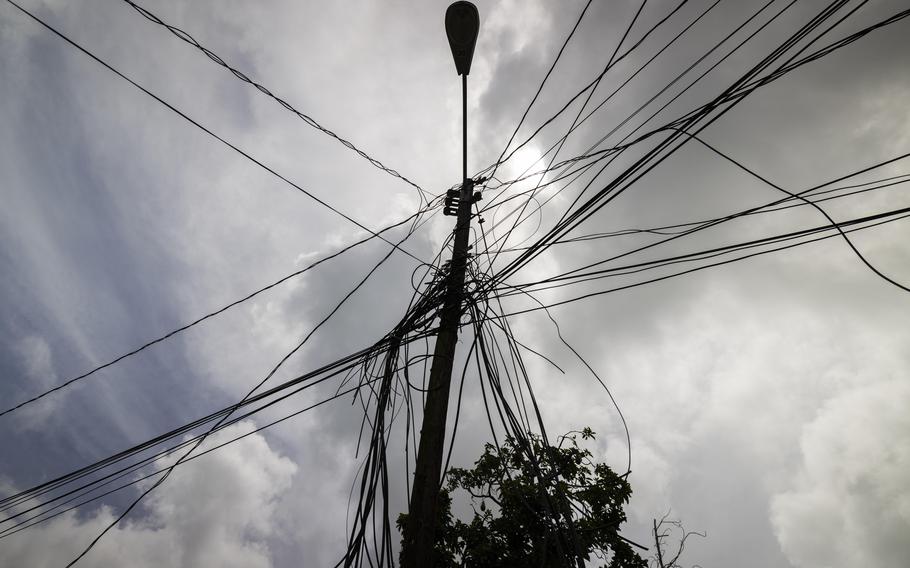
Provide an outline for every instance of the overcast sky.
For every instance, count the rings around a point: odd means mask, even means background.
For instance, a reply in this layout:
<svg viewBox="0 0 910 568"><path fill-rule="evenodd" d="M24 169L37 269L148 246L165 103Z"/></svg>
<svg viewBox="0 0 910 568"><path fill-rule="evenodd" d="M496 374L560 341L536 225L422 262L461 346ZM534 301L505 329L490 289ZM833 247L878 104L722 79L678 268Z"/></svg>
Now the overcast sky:
<svg viewBox="0 0 910 568"><path fill-rule="evenodd" d="M563 334L609 385L629 424L634 492L624 535L646 544L651 519L667 512L708 537L689 541L685 563L711 567L895 567L910 560L910 330L910 295L876 276L840 238L828 240L558 307L551 311ZM360 229L213 139L3 2L0 9L0 394L5 408L140 345L367 235ZM249 2L209 0L142 4L317 121L434 194L460 181L460 87L442 27L447 1ZM374 240L243 305L0 420L0 490L10 495L235 402L322 318L390 247ZM348 496L358 465L359 408L344 400L327 405L182 466L84 559L85 566L330 566L344 550ZM127 5L114 0L20 2L150 91L361 224L375 230L411 214L421 205L416 190L307 124ZM704 139L783 188L798 191L910 151L910 22L902 20L759 90L701 133ZM585 4L580 0L477 1L482 23L469 85L469 171L494 163ZM782 194L691 141L573 233L577 235L703 220L779 199ZM549 433L591 426L600 436L590 447L601 460L622 471L628 450L620 421L607 395L560 341L550 320L537 312L512 318L516 338L558 362L565 375L533 355L527 361ZM412 293L413 259L396 253L273 380L293 377L377 340L399 320ZM760 3L724 0L577 131L559 158L581 154L757 9ZM639 6L638 0L594 1L518 136L522 140L600 72ZM138 493L125 494L0 540L2 566L64 566ZM653 121L657 126L713 98L825 5L802 0ZM758 216L631 258L645 260L821 225L821 213L805 208ZM652 241L651 235L556 246L515 276L513 284L545 278ZM854 233L850 238L876 268L903 285L910 283L909 219ZM592 99L592 108L711 4L691 0L605 78ZM476 377L468 377L453 465L470 465L490 438ZM898 185L830 202L827 211L841 221L910 205L910 188ZM503 181L520 175L569 127L562 120L538 135L496 174ZM899 0L870 1L826 38L833 40L907 7ZM579 191L572 185L512 235L513 245L552 225ZM453 219L437 215L405 245L419 259L433 259ZM324 391L297 397L218 436L224 440L319 400ZM655 0L646 3L625 45L639 38L677 4ZM606 280L540 294L549 303L614 286ZM860 182L910 173L906 159L851 181ZM600 188L645 150L634 150L598 178ZM403 462L392 490L399 512L406 507ZM607 140L615 144L651 112ZM658 101L661 105L688 83L685 79ZM489 227L508 209L485 215Z"/></svg>

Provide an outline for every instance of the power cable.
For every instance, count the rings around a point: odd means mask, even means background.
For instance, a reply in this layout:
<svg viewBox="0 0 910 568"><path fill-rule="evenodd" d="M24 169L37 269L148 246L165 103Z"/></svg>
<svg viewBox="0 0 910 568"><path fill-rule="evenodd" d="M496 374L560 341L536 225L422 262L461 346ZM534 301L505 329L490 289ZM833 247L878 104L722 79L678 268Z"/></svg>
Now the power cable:
<svg viewBox="0 0 910 568"><path fill-rule="evenodd" d="M838 231L842 228L877 221L872 224L845 232L869 228L901 219L910 212L910 207L904 207L848 220L789 232L728 245L724 245L687 253L588 272L571 274L566 273L527 283L502 285L495 290L516 290L502 296L514 295L532 289L537 292L610 277L630 275L671 265L708 259L739 251L797 239L819 233ZM801 242L807 244L821 239L811 239ZM541 286L555 282L563 282L563 284ZM828 238L838 235L827 235Z"/></svg>
<svg viewBox="0 0 910 568"><path fill-rule="evenodd" d="M640 234L647 234L663 236L680 234L689 228L721 220L722 217L705 220L684 222L656 227L620 229L613 231L581 235L576 237L566 237L553 242L552 245L570 244ZM857 190L812 200L819 203L856 195L909 183L908 174L898 175L859 184L838 187L823 191L813 193L811 197L826 195L833 192L862 187ZM778 212L799 207L805 207L806 203L800 202L787 205L752 210L742 216L748 216ZM530 247L511 247L500 252L509 253L528 249ZM773 202L777 205L782 202L778 200ZM784 203L793 199L786 199Z"/></svg>
<svg viewBox="0 0 910 568"><path fill-rule="evenodd" d="M130 0L122 0L148 20L163 27L180 40L197 49L212 61L231 72L236 78L252 86L294 114L308 125L333 138L349 149L355 152L375 167L391 175L400 179L417 190L422 200L430 201L426 198L427 193L424 189L395 170L387 167L379 161L358 148L352 143L319 124L316 120L295 108L289 103L275 95L268 89L225 61L222 57L200 43L189 33L173 25L167 23L147 9Z"/></svg>
<svg viewBox="0 0 910 568"><path fill-rule="evenodd" d="M719 61L713 66L703 73L693 81L680 93L657 111L623 139L620 144L626 141L652 118L674 101L683 93L689 90L709 72L743 45L772 22L781 16L796 0L790 0L792 1L741 42ZM682 72L666 86L661 91L661 93L668 89L687 73L714 51L757 17L776 0L770 0L762 6L744 22L718 42L711 49ZM611 149L603 157L612 156L605 166L590 180L563 215L559 221L563 221L571 209L610 163L618 156L621 150L618 146ZM634 112L621 123L588 149L582 157L587 155L608 137L642 110L660 94L651 97L651 99ZM647 139L654 134L661 132L665 129L661 128L641 136L621 149L629 147ZM695 21L700 19L715 5L712 5L698 17ZM666 44L664 48L668 46L678 38L679 33L675 38ZM548 198L544 204L557 195L562 189ZM594 165L594 162L586 166L582 170ZM611 97L618 91L618 89L609 96ZM684 31L688 30L692 24L690 24ZM498 237L497 242L502 239ZM586 118L590 118L590 113ZM708 107L702 107L703 110ZM556 146L556 143L551 149Z"/></svg>
<svg viewBox="0 0 910 568"><path fill-rule="evenodd" d="M586 98L569 128L569 132L571 132L579 118L584 111L600 84L605 75L606 71L612 67L617 54L634 26L647 3L647 0L642 0L632 19L628 25L612 53L605 68L605 72L600 75L590 89ZM527 199L522 206L514 223L511 230L507 231L507 235L512 233L515 229L521 216L534 197L544 178L541 177ZM551 168L569 135L567 133L559 143L548 164L547 169ZM685 4L687 0L682 0L674 11L670 15L674 13ZM490 268L495 261L498 255L495 255L489 260ZM667 19L666 18L651 28L651 32ZM507 148L502 151L504 155ZM490 175L495 174L495 169Z"/></svg>
<svg viewBox="0 0 910 568"><path fill-rule="evenodd" d="M574 227L579 225L639 180L682 146L688 139L678 140L682 135L674 129L669 137L661 141L596 194L575 212L566 217L537 242L535 246L518 257L497 274L497 280L501 280L528 262L546 248L551 241L557 240ZM725 97L747 83L778 59L791 47L803 37L819 26L836 11L845 4L846 0L833 2L786 40L714 99L712 103L704 106L702 111L689 117L680 127L687 130L699 123L698 131L702 130L728 112L745 97L730 102L724 101ZM720 107L726 103L721 111L713 113L715 109Z"/></svg>
<svg viewBox="0 0 910 568"><path fill-rule="evenodd" d="M112 366L149 348L229 310L257 296L307 272L325 262L333 259L356 247L377 237L371 235L344 247L338 251L310 264L304 268L287 275L238 299L205 314L164 334L83 373L66 380L53 387L0 412L0 416L6 415L63 389L102 370ZM391 229L396 228L422 215L421 211L409 217L382 229L376 234L381 234Z"/></svg>
<svg viewBox="0 0 910 568"><path fill-rule="evenodd" d="M588 0L569 34L564 41L555 58L521 117L506 145L496 162L496 163L488 177L492 179L495 175L496 169L503 161L503 157L517 134L548 80L560 59L565 49L574 35L592 2L592 0Z"/></svg>
<svg viewBox="0 0 910 568"><path fill-rule="evenodd" d="M367 273L335 306L297 345L280 360L264 378L260 381L226 414L221 418L202 436L159 478L136 498L116 519L106 526L90 544L76 557L68 564L66 568L73 566L79 562L103 537L106 533L128 515L131 511L141 500L164 482L178 465L184 461L204 442L206 438L278 371L280 367L308 341L367 281L391 256L397 248L397 244L376 264ZM398 244L410 237L412 233L408 233Z"/></svg>
<svg viewBox="0 0 910 568"><path fill-rule="evenodd" d="M910 288L896 281L883 273L873 265L867 259L856 247L836 221L820 206L816 202L808 200L803 196L792 192L772 182L725 153L705 141L702 138L683 130L679 131L689 136L713 152L767 185L784 193L792 198L801 200L821 213L838 232L847 244L861 261L875 274L892 285L906 292L910 292Z"/></svg>
<svg viewBox="0 0 910 568"><path fill-rule="evenodd" d="M418 262L424 262L408 251L400 248L377 233L329 204L235 145L215 133L154 93L139 84L64 34L56 28L41 19L12 0L5 0L10 4L57 36L101 65L172 111L191 124L229 148L314 201L363 230L382 240Z"/></svg>

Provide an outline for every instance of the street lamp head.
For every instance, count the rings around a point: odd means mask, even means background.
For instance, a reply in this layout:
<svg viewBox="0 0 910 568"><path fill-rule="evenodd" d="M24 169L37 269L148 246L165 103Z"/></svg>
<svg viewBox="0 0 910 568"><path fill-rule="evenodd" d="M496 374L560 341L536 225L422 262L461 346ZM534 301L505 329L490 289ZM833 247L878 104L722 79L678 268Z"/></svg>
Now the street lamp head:
<svg viewBox="0 0 910 568"><path fill-rule="evenodd" d="M469 75L480 23L478 10L474 4L464 0L460 0L451 4L446 11L445 20L445 26L448 39L455 63L458 75Z"/></svg>

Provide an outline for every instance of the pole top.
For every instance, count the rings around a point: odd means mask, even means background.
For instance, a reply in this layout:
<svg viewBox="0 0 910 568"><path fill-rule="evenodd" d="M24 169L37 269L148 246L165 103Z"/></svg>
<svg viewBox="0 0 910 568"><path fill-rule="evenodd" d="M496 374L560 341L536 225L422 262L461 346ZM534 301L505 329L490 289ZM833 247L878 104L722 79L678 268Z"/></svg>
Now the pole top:
<svg viewBox="0 0 910 568"><path fill-rule="evenodd" d="M472 60L480 25L479 12L474 4L465 0L460 0L451 4L447 9L445 17L445 24L446 32L457 70L458 75L468 75L470 71Z"/></svg>

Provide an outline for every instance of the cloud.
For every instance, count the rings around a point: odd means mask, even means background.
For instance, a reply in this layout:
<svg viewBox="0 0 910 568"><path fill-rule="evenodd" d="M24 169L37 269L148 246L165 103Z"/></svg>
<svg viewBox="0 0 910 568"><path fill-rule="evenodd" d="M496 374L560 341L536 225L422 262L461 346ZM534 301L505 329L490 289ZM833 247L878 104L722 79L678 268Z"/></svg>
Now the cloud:
<svg viewBox="0 0 910 568"><path fill-rule="evenodd" d="M882 568L902 565L910 556L910 491L906 488L910 469L910 418L906 411L910 403L910 386L904 377L848 390L828 402L819 412L817 418L804 428L801 440L802 464L791 489L774 496L771 508L775 531L784 551L793 564L802 568L836 568L860 566Z"/></svg>
<svg viewBox="0 0 910 568"><path fill-rule="evenodd" d="M21 366L30 386L36 391L42 391L55 385L58 379L55 367L51 348L45 338L35 335L27 335L11 342L13 352L19 357ZM59 407L59 399L51 398L21 409L19 417L21 421L20 425L26 428L40 428L53 411Z"/></svg>
<svg viewBox="0 0 910 568"><path fill-rule="evenodd" d="M576 330L585 317L582 309L555 313L568 340L586 357L612 390L627 417L632 436L632 500L627 535L647 541L647 524L670 508L692 530L706 530L709 536L686 556L704 565L770 566L787 565L768 513L772 498L787 490L801 460L800 435L835 400L894 377L906 363L901 347L908 339L888 314L892 308L885 297L851 304L838 299L856 284L806 285L805 274L798 284L780 276L775 258L765 262L743 267L738 275L709 273L694 279L698 285L685 303L663 304L654 315L632 294L614 296L597 315L609 324L583 335ZM551 433L589 424L600 434L596 454L617 469L625 468L625 441L616 413L598 385L569 355L553 349L546 352L568 371L565 376L545 372L545 365L530 357L529 368ZM892 421L858 430L855 435L881 441L886 446L907 446L908 431ZM848 414L837 414L841 429L848 430L874 410L865 405ZM638 306L637 317L654 325L647 326L609 313L626 305ZM545 344L550 330L543 324L537 334L519 334L519 338L534 345ZM873 452L866 455L866 468L874 469L888 455ZM817 489L828 501L840 499L830 484ZM877 522L900 531L903 524L887 516ZM856 325L862 316L876 318L877 327ZM756 554L742 559L742 548L755 546ZM641 328L632 335L633 324Z"/></svg>
<svg viewBox="0 0 910 568"><path fill-rule="evenodd" d="M40 387L46 387L53 384L56 379L56 373L53 366L51 350L46 340L38 336L31 335L22 338L15 343L14 348L22 358L26 374L32 379L39 382Z"/></svg>
<svg viewBox="0 0 910 568"><path fill-rule="evenodd" d="M176 469L169 479L144 501L146 515L134 515L110 531L86 558L88 565L102 568L129 565L137 568L167 566L266 568L273 565L267 539L279 537L281 529L274 520L280 497L291 485L297 466L270 447L263 436L255 433L240 442L225 447ZM73 559L118 513L106 506L85 518L69 513L45 524L10 537L4 543L4 560L7 566L60 566ZM249 432L256 426L251 422L243 422L226 429L211 438L206 447Z"/></svg>
<svg viewBox="0 0 910 568"><path fill-rule="evenodd" d="M8 126L0 135L0 170L8 173L0 213L1 329L9 339L0 349L1 395L20 398L36 378L61 380L261 286L354 239L361 231L219 146L6 6L0 21L0 112ZM554 310L567 336L612 387L632 426L634 516L645 522L671 504L691 529L708 529L710 552L690 556L705 565L726 566L748 545L757 551L737 566L785 565L774 530L793 562L833 546L835 531L875 559L868 531L842 525L852 518L888 524L879 533L906 529L905 517L843 511L879 494L844 482L841 469L822 476L808 456L841 451L815 429L852 434L886 427L883 416L823 420L842 396L873 412L862 394L907 364L898 354L905 346L906 301L861 268L852 252L836 241ZM460 178L461 94L441 25L446 2L282 3L270 9L197 3L149 7L336 132L434 192ZM103 565L187 565L211 558L225 565L324 565L342 553L348 491L356 477L359 411L348 399L270 429L271 450L259 436L185 466L92 555ZM235 400L305 334L389 248L374 242L95 377L53 401L63 403L41 431L23 429L7 437L0 453L17 456L1 472L20 486L69 470ZM78 8L59 0L33 3L54 23L154 91L341 210L374 229L413 210L415 192L316 131L122 3L113 10L98 1ZM905 150L908 77L902 29L894 26L761 91L704 134L713 143L788 189L804 187ZM585 3L478 2L483 23L469 89L470 170L495 160ZM779 195L692 144L598 214L578 233L675 223L725 213ZM625 440L609 400L583 367L561 348L544 314L515 318L517 337L568 369L563 377L533 355L526 359L551 432L587 425L598 431L598 453L618 468L625 465ZM298 374L377 339L405 308L413 263L396 255L274 380ZM594 3L518 136L526 136L601 70L640 2ZM581 127L559 155L567 159L598 139L755 8L723 4ZM22 566L69 560L112 516L104 509L47 525L17 549ZM817 214L806 210L790 218L771 215L661 249L667 254L821 222ZM574 268L635 244L631 238L554 248L520 276L530 280ZM476 379L469 374L453 463L470 466L489 437ZM860 247L887 273L906 281L906 229L897 224L862 236ZM589 109L704 7L691 3L602 82ZM732 66L748 66L753 49L660 116L667 119L731 82ZM451 229L451 219L438 216L407 246L428 259ZM899 207L906 199L896 190L838 206L845 218L864 208ZM527 156L545 151L575 117L575 106L527 147ZM271 409L263 422L330 395L333 383ZM394 510L406 506L402 452L391 451ZM673 6L650 2L629 38L634 39ZM815 543L807 524L826 511L842 520ZM581 190L578 184L550 202L543 227ZM283 463L275 447L299 464L301 475L265 465ZM887 450L875 446L866 469L877 475ZM540 295L543 300L575 297L580 287ZM869 4L878 14L903 8L894 1ZM498 173L507 176L526 160L520 155ZM789 23L818 8L807 2ZM775 495L774 528L767 517Z"/></svg>

